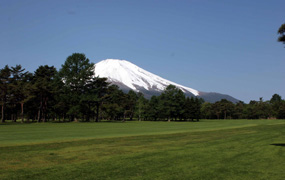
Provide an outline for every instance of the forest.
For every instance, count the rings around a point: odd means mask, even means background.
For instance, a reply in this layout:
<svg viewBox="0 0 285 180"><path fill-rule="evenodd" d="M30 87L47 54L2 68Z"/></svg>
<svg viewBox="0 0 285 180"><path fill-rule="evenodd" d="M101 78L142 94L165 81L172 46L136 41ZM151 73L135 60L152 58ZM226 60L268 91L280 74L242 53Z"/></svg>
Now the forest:
<svg viewBox="0 0 285 180"><path fill-rule="evenodd" d="M269 101L264 101L262 97L257 101L252 100L247 104L241 101L235 104L225 99L219 101L214 103L204 102L204 100L194 97L186 97L184 93L173 85L169 85L159 96L152 96L151 99L146 99L142 93L137 93L131 90L126 93L120 90L118 86L109 84L106 78L95 77L94 66L84 54L79 53L75 53L66 58L65 62L58 71L54 66L43 65L38 67L34 73L26 71L20 64L13 67L6 66L0 70L0 88L1 122L3 123L9 120L13 122L21 121L22 122L71 122L108 121L144 120L155 121L199 121L199 119L285 119L285 101L279 94L274 94Z"/></svg>

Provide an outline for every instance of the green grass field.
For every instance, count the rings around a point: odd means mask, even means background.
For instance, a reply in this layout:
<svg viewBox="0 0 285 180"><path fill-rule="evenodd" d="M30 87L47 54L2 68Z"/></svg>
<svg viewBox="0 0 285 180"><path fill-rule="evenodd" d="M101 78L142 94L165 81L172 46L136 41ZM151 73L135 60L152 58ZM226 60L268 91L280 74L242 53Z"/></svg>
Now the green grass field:
<svg viewBox="0 0 285 180"><path fill-rule="evenodd" d="M284 169L285 165L285 120L203 120L199 122L155 122L75 123L4 124L0 124L0 179L131 179L234 179L285 179Z"/></svg>

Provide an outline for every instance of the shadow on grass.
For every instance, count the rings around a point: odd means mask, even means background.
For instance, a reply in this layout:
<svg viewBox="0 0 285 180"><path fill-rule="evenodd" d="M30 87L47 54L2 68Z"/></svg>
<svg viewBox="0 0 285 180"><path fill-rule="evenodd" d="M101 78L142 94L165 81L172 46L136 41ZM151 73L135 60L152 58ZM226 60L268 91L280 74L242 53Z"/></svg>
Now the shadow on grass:
<svg viewBox="0 0 285 180"><path fill-rule="evenodd" d="M285 148L285 143L274 143L276 144L271 144L269 145L280 146L284 146Z"/></svg>

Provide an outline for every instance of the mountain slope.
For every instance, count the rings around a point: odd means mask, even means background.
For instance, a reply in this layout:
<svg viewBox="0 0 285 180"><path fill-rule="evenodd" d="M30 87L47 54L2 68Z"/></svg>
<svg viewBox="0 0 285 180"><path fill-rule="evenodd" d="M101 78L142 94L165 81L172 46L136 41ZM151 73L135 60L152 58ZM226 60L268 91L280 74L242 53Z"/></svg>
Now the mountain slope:
<svg viewBox="0 0 285 180"><path fill-rule="evenodd" d="M160 77L141 68L125 60L112 59L108 59L98 62L95 66L95 75L100 77L104 77L108 78L108 81L119 86L122 90L127 91L131 89L137 92L142 92L146 98L150 98L153 95L159 95L167 86L171 84L182 90L187 96L195 96L203 98L209 102L214 102L224 98L229 100L233 102L237 102L238 100L227 95L223 95L218 93L211 93L199 92L199 91L173 82Z"/></svg>

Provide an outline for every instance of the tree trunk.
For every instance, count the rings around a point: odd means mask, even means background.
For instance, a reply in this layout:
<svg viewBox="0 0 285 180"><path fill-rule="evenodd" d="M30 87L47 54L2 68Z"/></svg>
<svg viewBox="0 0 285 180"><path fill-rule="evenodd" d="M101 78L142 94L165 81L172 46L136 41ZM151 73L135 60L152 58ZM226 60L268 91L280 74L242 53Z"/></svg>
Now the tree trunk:
<svg viewBox="0 0 285 180"><path fill-rule="evenodd" d="M46 122L47 120L47 104L48 98L44 98L43 112L43 117L42 115L43 119L43 122Z"/></svg>
<svg viewBox="0 0 285 180"><path fill-rule="evenodd" d="M39 108L38 113L37 122L39 123L41 119L41 110Z"/></svg>
<svg viewBox="0 0 285 180"><path fill-rule="evenodd" d="M91 113L90 103L88 103L88 110L86 120L88 122L90 122L90 111Z"/></svg>
<svg viewBox="0 0 285 180"><path fill-rule="evenodd" d="M21 106L21 121L23 124L24 120L24 103L22 101Z"/></svg>
<svg viewBox="0 0 285 180"><path fill-rule="evenodd" d="M133 112L132 110L130 117L130 121L134 120L133 119Z"/></svg>
<svg viewBox="0 0 285 180"><path fill-rule="evenodd" d="M4 112L4 106L5 106L3 102L1 113L2 114L1 121L3 123L5 123L5 118L4 115L5 117Z"/></svg>
<svg viewBox="0 0 285 180"><path fill-rule="evenodd" d="M17 116L17 114L16 113L12 114L14 113L11 114L12 118L11 116L12 122L16 122ZM14 111L17 112L15 111L16 107L15 109L15 103L13 106Z"/></svg>
<svg viewBox="0 0 285 180"><path fill-rule="evenodd" d="M125 122L126 112L125 110L123 118L123 122Z"/></svg>
<svg viewBox="0 0 285 180"><path fill-rule="evenodd" d="M42 101L41 99L40 106L38 112L37 122L39 123L41 119L42 113Z"/></svg>
<svg viewBox="0 0 285 180"><path fill-rule="evenodd" d="M97 103L96 106L96 122L99 122L99 103Z"/></svg>

